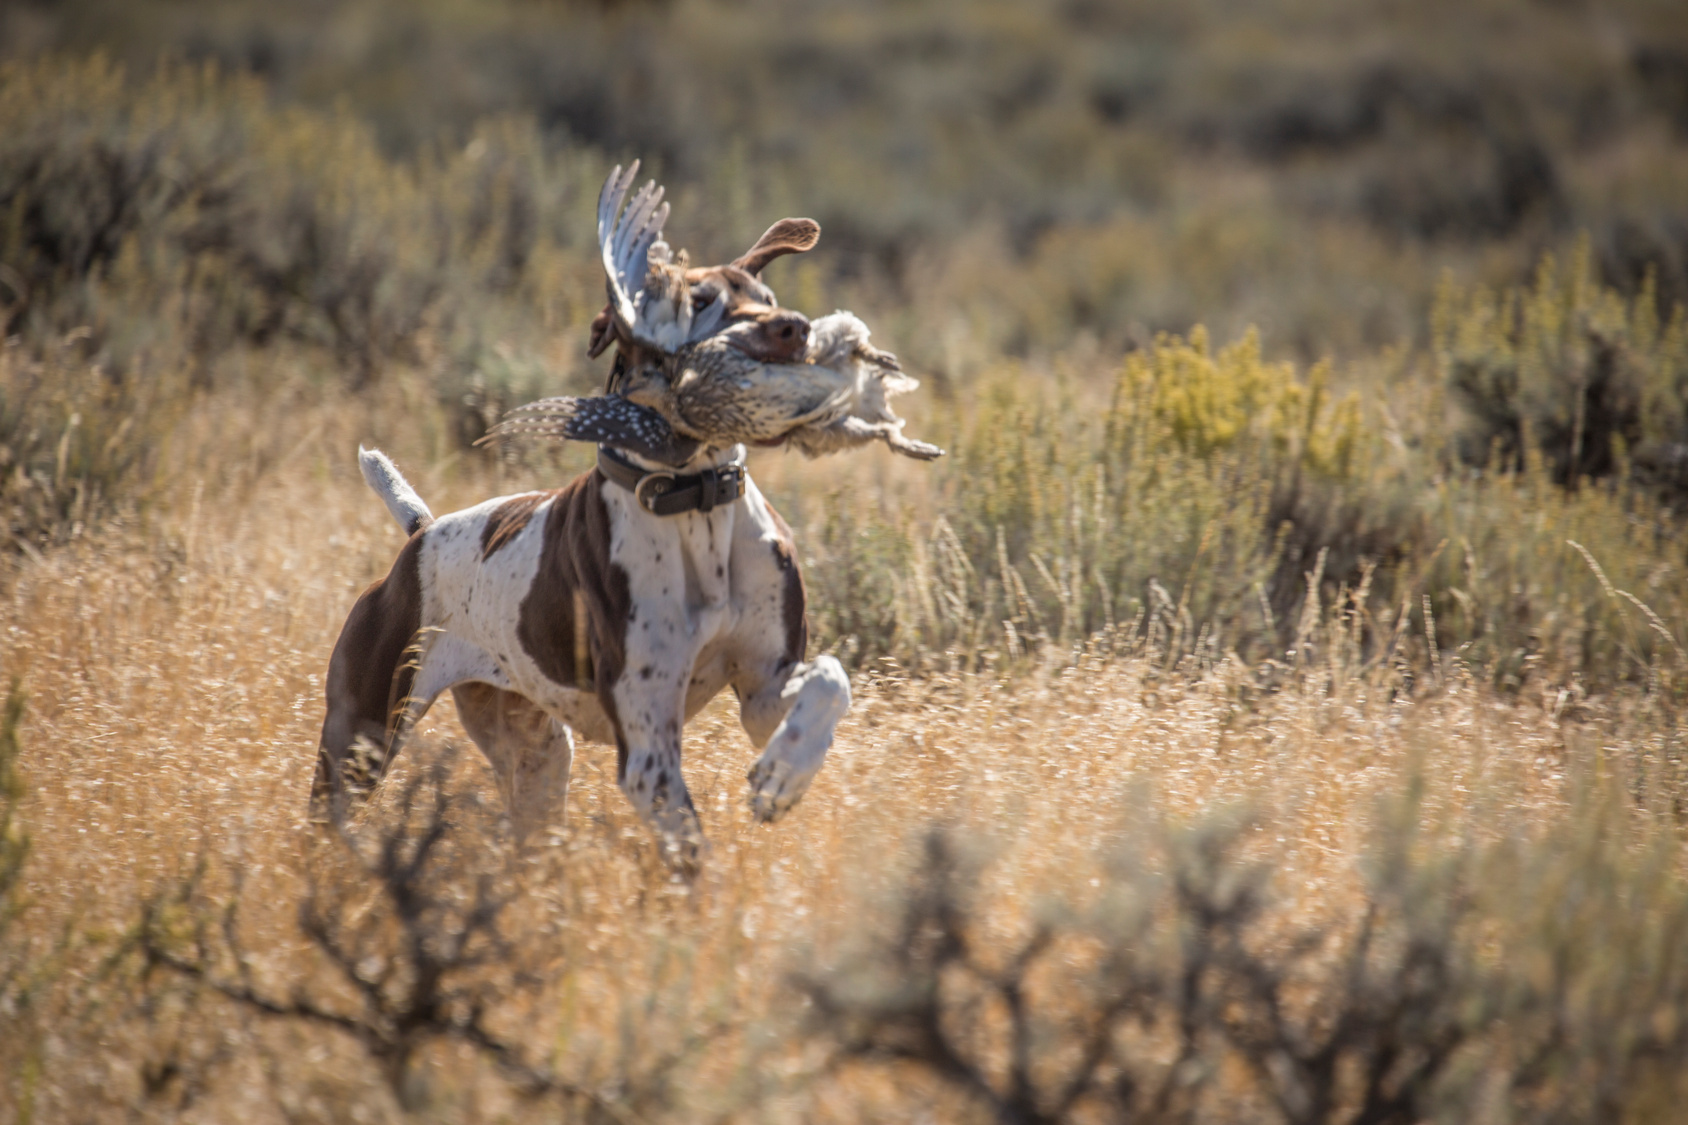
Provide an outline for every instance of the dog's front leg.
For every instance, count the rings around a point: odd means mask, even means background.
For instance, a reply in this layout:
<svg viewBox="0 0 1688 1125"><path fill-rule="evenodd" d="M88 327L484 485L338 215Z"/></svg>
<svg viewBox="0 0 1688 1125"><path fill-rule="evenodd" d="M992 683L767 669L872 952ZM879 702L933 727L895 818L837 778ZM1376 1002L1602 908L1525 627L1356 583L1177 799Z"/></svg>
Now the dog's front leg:
<svg viewBox="0 0 1688 1125"><path fill-rule="evenodd" d="M784 680L772 679L742 698L741 721L754 743L766 746L748 774L751 806L759 820L775 821L799 801L818 772L833 741L835 727L849 709L851 698L849 679L836 659L824 654L807 663L795 665Z"/></svg>
<svg viewBox="0 0 1688 1125"><path fill-rule="evenodd" d="M641 818L656 832L666 863L689 879L700 870L705 844L694 806L681 771L681 731L684 699L673 692L645 692L623 683L615 692L619 744L618 784Z"/></svg>

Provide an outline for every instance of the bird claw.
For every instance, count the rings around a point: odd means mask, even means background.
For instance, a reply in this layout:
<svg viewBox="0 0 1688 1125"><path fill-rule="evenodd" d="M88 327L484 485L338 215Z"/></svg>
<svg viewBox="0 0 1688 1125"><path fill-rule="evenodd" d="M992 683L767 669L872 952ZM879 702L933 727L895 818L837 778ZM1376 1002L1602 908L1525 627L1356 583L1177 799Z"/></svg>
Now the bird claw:
<svg viewBox="0 0 1688 1125"><path fill-rule="evenodd" d="M902 368L897 356L893 353L864 344L860 348L864 358L870 362L882 368L900 372Z"/></svg>
<svg viewBox="0 0 1688 1125"><path fill-rule="evenodd" d="M945 455L946 451L942 448L926 442L904 437L900 433L887 439L888 443L893 451L912 458L923 461L935 460Z"/></svg>

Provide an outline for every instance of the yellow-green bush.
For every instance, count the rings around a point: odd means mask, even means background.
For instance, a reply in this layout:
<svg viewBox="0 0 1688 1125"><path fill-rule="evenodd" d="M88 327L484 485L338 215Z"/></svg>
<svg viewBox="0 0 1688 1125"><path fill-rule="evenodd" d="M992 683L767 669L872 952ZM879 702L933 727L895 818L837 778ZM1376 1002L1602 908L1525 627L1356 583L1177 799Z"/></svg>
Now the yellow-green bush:
<svg viewBox="0 0 1688 1125"><path fill-rule="evenodd" d="M1170 336L1125 360L1108 404L1099 403L1097 388L1072 380L1057 383L1013 368L984 377L970 390L973 403L933 476L944 500L936 529L914 534L905 552L913 567L897 589L894 631L856 639L866 652L889 651L906 660L959 646L971 659L993 650L1008 655L1046 647L1067 651L1101 631L1158 637L1180 655L1199 641L1216 652L1235 646L1262 656L1291 634L1306 586L1301 570L1333 546L1341 552L1328 571L1332 587L1359 568L1361 555L1378 560L1400 549L1380 512L1368 520L1357 509L1361 497L1373 495L1377 443L1365 429L1353 395L1332 402L1323 365L1302 378L1290 363L1266 363L1254 334L1214 352L1200 330L1189 343ZM894 583L854 584L856 600ZM1360 527L1345 525L1320 509L1334 505Z"/></svg>
<svg viewBox="0 0 1688 1125"><path fill-rule="evenodd" d="M1188 342L1171 336L1125 358L1106 402L1095 385L1008 368L979 378L946 440L952 454L933 468L935 520L857 511L842 497L806 519L811 587L822 610L817 635L857 658L886 654L913 665L958 660L967 665L1034 656L1062 660L1101 635L1111 644L1147 645L1169 661L1235 651L1251 662L1307 660L1311 623L1354 610L1364 660L1422 668L1435 679L1455 659L1512 688L1535 678L1594 687L1631 679L1674 697L1688 681L1680 631L1688 615L1679 520L1647 491L1620 483L1567 491L1533 453L1519 470L1482 472L1444 463L1433 418L1416 418L1404 436L1385 403L1330 391L1331 369L1265 361L1253 334L1216 350L1199 331ZM1433 410L1439 400L1421 395L1405 404Z"/></svg>
<svg viewBox="0 0 1688 1125"><path fill-rule="evenodd" d="M1434 344L1441 374L1463 410L1455 447L1466 462L1523 469L1527 447L1535 446L1558 484L1575 486L1580 480L1630 472L1678 499L1688 494L1688 320L1680 306L1662 317L1651 283L1630 299L1599 284L1585 243L1563 267L1551 255L1543 260L1530 287L1500 291L1444 286L1433 318Z"/></svg>
<svg viewBox="0 0 1688 1125"><path fill-rule="evenodd" d="M1125 435L1143 424L1165 432L1182 453L1200 458L1252 446L1268 449L1314 471L1338 478L1349 477L1362 430L1357 394L1351 393L1334 404L1329 401L1330 364L1313 366L1303 383L1291 362L1265 362L1257 331L1251 330L1240 340L1213 353L1206 330L1198 325L1187 341L1164 336L1151 351L1128 354L1118 379L1109 424L1113 443L1131 440Z"/></svg>

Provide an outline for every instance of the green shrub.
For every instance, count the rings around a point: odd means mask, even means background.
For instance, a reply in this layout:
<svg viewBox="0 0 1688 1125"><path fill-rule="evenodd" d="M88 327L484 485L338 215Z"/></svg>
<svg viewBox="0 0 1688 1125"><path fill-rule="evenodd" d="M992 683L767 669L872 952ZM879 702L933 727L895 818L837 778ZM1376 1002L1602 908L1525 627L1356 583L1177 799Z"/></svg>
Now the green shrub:
<svg viewBox="0 0 1688 1125"><path fill-rule="evenodd" d="M1353 395L1332 401L1323 365L1302 378L1289 363L1266 363L1254 334L1215 353L1199 329L1189 343L1170 336L1125 359L1109 405L1099 410L1093 388L1008 370L979 379L948 456L934 470L942 518L924 533L905 525L885 529L903 537L907 571L878 582L852 581L853 602L879 599L882 628L857 638L863 655L890 653L907 662L953 650L965 660L1070 652L1098 634L1150 638L1174 661L1200 644L1214 653L1236 648L1262 656L1291 638L1306 590L1305 569L1336 547L1328 576L1331 592L1362 565L1398 555L1410 533L1389 518L1400 501L1387 495L1388 473ZM830 524L860 516L828 513L810 545L827 574L837 536ZM1382 496L1381 510L1367 512L1365 499Z"/></svg>
<svg viewBox="0 0 1688 1125"><path fill-rule="evenodd" d="M1106 402L1094 386L1008 368L981 376L936 434L952 452L932 469L931 522L869 509L840 496L819 507L792 497L806 550L818 639L858 661L887 655L908 666L1070 660L1086 644L1148 646L1168 663L1235 652L1248 662L1305 663L1337 617L1352 616L1362 661L1419 665L1440 683L1445 661L1457 660L1510 689L1538 679L1592 688L1630 681L1675 698L1688 685L1681 630L1688 606L1681 584L1683 532L1678 518L1650 494L1619 485L1566 490L1533 453L1517 471L1444 471L1433 396L1402 407L1426 412L1403 434L1385 402L1332 393L1330 369L1266 361L1253 334L1216 350L1200 332L1127 355Z"/></svg>
<svg viewBox="0 0 1688 1125"><path fill-rule="evenodd" d="M1679 8L1649 0L1545 8L1519 0L1374 10L1365 21L1337 0L1238 8L1215 0L913 0L838 13L825 3L702 2L533 3L528 0L348 0L327 11L246 0L68 0L0 10L0 57L107 50L141 76L161 58L190 58L261 76L277 101L327 114L342 106L406 162L465 145L487 118L530 118L558 150L584 145L661 162L693 250L734 253L779 214L813 214L828 231L820 252L828 281L876 298L876 310L915 305L895 349L929 366L965 361L945 340L961 322L983 358L1060 352L1080 333L1111 346L1205 323L1226 339L1255 323L1304 360L1390 345L1417 328L1442 270L1505 283L1582 228L1596 233L1608 279L1631 289L1651 262L1669 299L1684 297L1682 69L1688 26Z"/></svg>
<svg viewBox="0 0 1688 1125"><path fill-rule="evenodd" d="M1500 292L1444 286L1433 321L1434 343L1440 373L1461 408L1462 424L1454 440L1457 452L1467 463L1522 470L1529 447L1538 450L1556 483L1573 487L1583 480L1635 473L1638 478L1661 489L1679 508L1688 496L1688 317L1680 306L1663 320L1650 283L1630 299L1597 283L1586 244L1562 267L1549 255L1528 288Z"/></svg>
<svg viewBox="0 0 1688 1125"><path fill-rule="evenodd" d="M4 330L39 342L85 326L95 354L113 374L189 361L208 380L213 360L234 348L287 340L326 349L353 382L367 381L387 361L471 357L512 328L548 319L587 320L592 299L558 257L586 239L585 207L594 196L601 169L591 158L550 152L530 126L495 121L477 130L466 147L398 164L382 156L367 128L346 115L272 109L260 83L207 68L166 67L144 82L130 82L119 68L98 56L83 61L54 58L0 67L0 115L9 125L0 141L0 259L13 297ZM588 278L586 254L567 258Z"/></svg>
<svg viewBox="0 0 1688 1125"><path fill-rule="evenodd" d="M143 502L161 458L167 457L171 431L191 398L181 370L161 372L146 380L116 378L80 356L85 334L80 334L39 357L18 346L0 351L0 547L33 551L75 536L116 507Z"/></svg>

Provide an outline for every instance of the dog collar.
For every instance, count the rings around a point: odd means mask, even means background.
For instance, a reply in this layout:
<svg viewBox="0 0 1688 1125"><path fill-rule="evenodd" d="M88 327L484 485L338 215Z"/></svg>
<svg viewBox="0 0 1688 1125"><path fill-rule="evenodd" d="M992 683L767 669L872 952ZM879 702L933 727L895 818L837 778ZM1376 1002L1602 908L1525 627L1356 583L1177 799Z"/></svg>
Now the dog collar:
<svg viewBox="0 0 1688 1125"><path fill-rule="evenodd" d="M693 474L681 475L665 470L645 470L609 446L599 445L596 466L606 478L631 491L640 507L653 515L670 516L692 511L709 512L718 506L732 503L744 495L748 478L744 461L737 460Z"/></svg>

